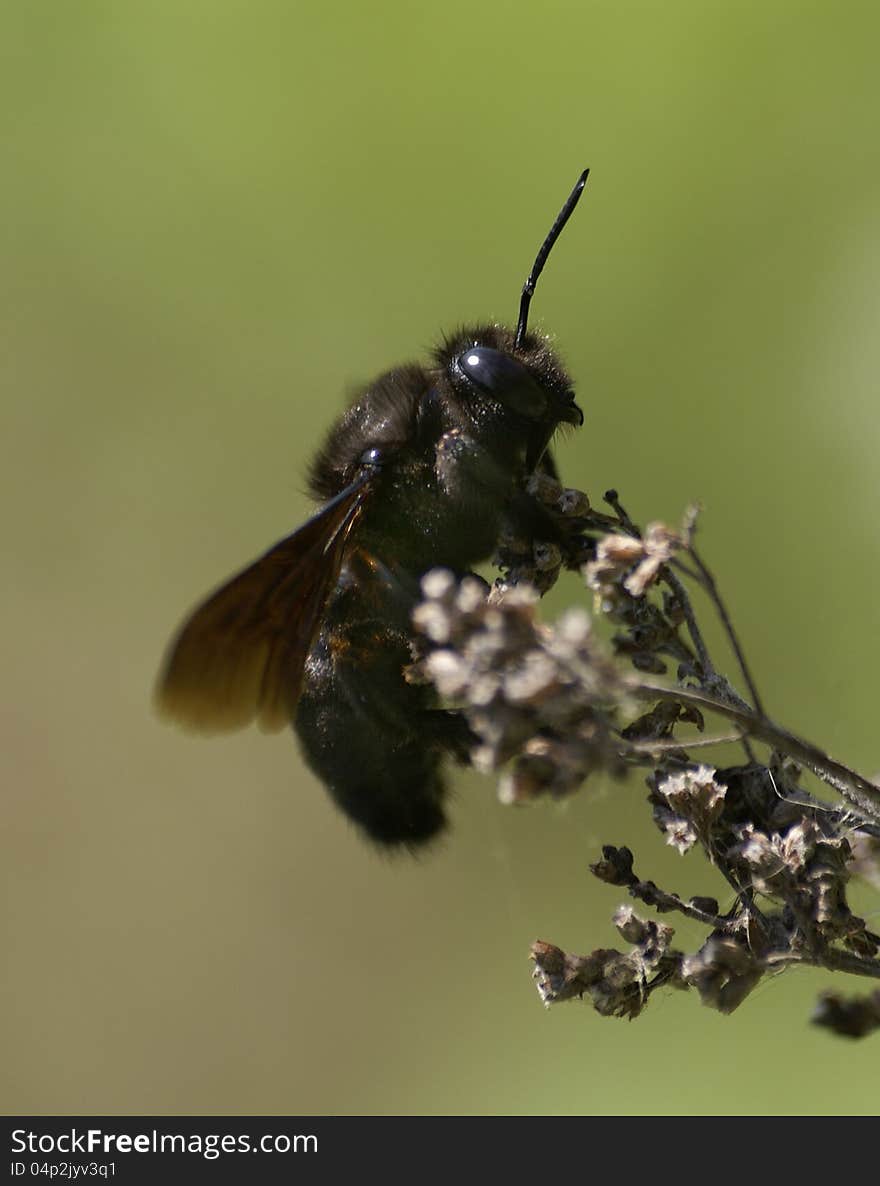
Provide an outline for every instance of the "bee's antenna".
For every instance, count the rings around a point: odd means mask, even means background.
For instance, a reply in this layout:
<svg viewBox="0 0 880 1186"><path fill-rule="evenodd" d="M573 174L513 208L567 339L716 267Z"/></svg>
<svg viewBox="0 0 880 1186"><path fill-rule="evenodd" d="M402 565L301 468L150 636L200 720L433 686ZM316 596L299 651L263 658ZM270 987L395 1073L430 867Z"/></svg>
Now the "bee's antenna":
<svg viewBox="0 0 880 1186"><path fill-rule="evenodd" d="M539 277L545 265L550 252L575 208L587 181L590 169L586 169L581 175L553 224L540 249L522 291L518 321L513 346L520 347L526 332L529 307Z"/></svg>

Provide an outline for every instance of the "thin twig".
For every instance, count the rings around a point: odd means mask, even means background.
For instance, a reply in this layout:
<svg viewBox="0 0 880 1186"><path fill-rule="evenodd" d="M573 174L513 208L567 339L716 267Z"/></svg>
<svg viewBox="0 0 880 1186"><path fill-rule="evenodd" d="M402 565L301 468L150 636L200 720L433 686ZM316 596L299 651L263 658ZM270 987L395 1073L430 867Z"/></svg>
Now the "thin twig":
<svg viewBox="0 0 880 1186"><path fill-rule="evenodd" d="M687 592L682 583L668 565L664 569L663 577L675 593L681 607L704 677L709 678L716 676L716 671L699 627Z"/></svg>
<svg viewBox="0 0 880 1186"><path fill-rule="evenodd" d="M632 694L642 700L658 699L687 703L709 712L714 712L739 725L751 736L788 754L840 793L853 808L867 816L870 822L880 823L880 787L845 765L831 758L817 747L776 724L764 716L728 703L689 688L670 688L642 681L632 680L630 687Z"/></svg>
<svg viewBox="0 0 880 1186"><path fill-rule="evenodd" d="M715 606L726 632L756 710L763 718L765 714L762 701L726 607L711 572L699 555L691 542L688 548L689 555L697 567L701 578L701 583Z"/></svg>
<svg viewBox="0 0 880 1186"><path fill-rule="evenodd" d="M669 912L676 911L693 920L716 929L722 929L730 923L730 918L701 909L683 900L679 896L662 890L653 883L637 881L627 887L632 897L661 912Z"/></svg>
<svg viewBox="0 0 880 1186"><path fill-rule="evenodd" d="M839 971L872 978L880 979L880 962L834 948L829 948L819 955L813 955L808 952L793 953L788 951L772 952L766 957L765 964L772 966L799 964L825 968L831 971Z"/></svg>
<svg viewBox="0 0 880 1186"><path fill-rule="evenodd" d="M675 594L682 609L689 632L694 644L705 680L717 680L717 673L698 625L689 596L685 587L667 564L663 571L664 578ZM749 762L755 762L755 755L746 736L741 734L741 742Z"/></svg>
<svg viewBox="0 0 880 1186"><path fill-rule="evenodd" d="M615 489L609 489L604 493L603 498L606 503L611 506L617 516L619 524L622 527L630 534L637 538L641 538L641 532L631 519L619 500L618 493Z"/></svg>
<svg viewBox="0 0 880 1186"><path fill-rule="evenodd" d="M627 740L628 749L647 753L662 752L666 750L688 750L740 742L743 736L741 732L736 732L707 737L689 738L681 740L673 738L663 739L640 739Z"/></svg>
<svg viewBox="0 0 880 1186"><path fill-rule="evenodd" d="M678 571L702 587L702 581L699 573L693 570L678 557L672 557L668 563Z"/></svg>

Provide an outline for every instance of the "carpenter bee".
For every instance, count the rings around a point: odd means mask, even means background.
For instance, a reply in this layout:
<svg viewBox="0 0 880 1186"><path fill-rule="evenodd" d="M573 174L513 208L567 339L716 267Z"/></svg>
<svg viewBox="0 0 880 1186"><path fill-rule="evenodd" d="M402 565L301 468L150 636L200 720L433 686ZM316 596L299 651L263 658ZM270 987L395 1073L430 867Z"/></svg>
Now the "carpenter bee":
<svg viewBox="0 0 880 1186"><path fill-rule="evenodd" d="M569 379L546 339L526 330L531 297L550 252L580 198L589 170L581 175L541 247L523 287L516 330L494 325L466 327L443 340L429 364L398 365L363 388L334 424L310 468L310 490L322 506L312 518L223 585L192 612L171 644L156 688L159 711L185 726L204 733L232 731L254 722L271 732L292 723L306 760L340 808L376 843L413 849L433 839L445 826L443 756L465 760L471 736L461 715L442 708L433 689L404 677L413 657L411 614L420 596L420 579L438 565L462 574L491 556L503 529L534 531L546 513L526 492L526 479L537 469L554 472L548 447L558 426L584 422Z"/></svg>

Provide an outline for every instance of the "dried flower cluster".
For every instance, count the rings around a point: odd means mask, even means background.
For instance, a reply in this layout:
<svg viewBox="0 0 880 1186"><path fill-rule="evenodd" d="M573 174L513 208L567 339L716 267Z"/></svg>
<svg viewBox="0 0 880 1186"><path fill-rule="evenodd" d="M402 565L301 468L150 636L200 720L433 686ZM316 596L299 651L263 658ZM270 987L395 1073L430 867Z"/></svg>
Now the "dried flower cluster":
<svg viewBox="0 0 880 1186"><path fill-rule="evenodd" d="M467 721L479 742L470 754L473 765L487 773L513 760L502 779L501 796L508 804L546 793L561 796L577 788L596 769L622 770L616 724L618 705L624 692L619 672L593 636L588 615L583 610L571 610L552 629L539 625L534 611L538 595L529 585L511 588L500 602L487 597L485 587L476 578L466 578L459 584L450 572L438 570L428 574L423 583L424 602L415 610L415 624L434 646L423 662L426 674L445 698L467 706Z"/></svg>
<svg viewBox="0 0 880 1186"><path fill-rule="evenodd" d="M629 519L613 491L605 496L615 515L594 512L585 496L543 475L532 480L531 492L547 510L550 542L504 537L496 558L502 573L491 591L480 579L438 571L428 574L414 622L426 641L419 674L460 707L475 738L470 761L483 772L500 771L499 794L505 804L570 794L599 771L618 778L634 767L644 770L656 827L677 851L701 850L726 881L732 905L723 912L717 900L701 897L685 900L636 875L630 850L606 845L591 871L658 913L679 912L708 928L702 947L689 955L672 947L673 928L638 916L630 906L620 906L613 921L628 950L600 949L579 957L543 941L531 947L538 989L545 1004L587 996L600 1014L635 1018L660 985L695 990L703 1002L727 1014L737 1008L764 976L797 962L880 979L880 938L849 907L846 888L853 873L876 877L880 830L880 788L767 718L714 580L693 546L695 513L689 512L680 531L652 523L643 534ZM552 627L539 622L535 606L563 568L581 568L596 607L617 626L610 654L584 609L571 609ZM748 694L746 700L714 666L697 623L683 579L695 580L706 590L725 624ZM880 1026L880 995L864 997L825 996L813 1020L841 1034L859 1037ZM743 763L717 769L690 757L696 746L724 743L743 746ZM841 793L842 802L832 806L807 793L798 783L804 766ZM701 737L707 716L721 719L729 733L721 737ZM644 677L666 674L674 662L677 684L652 683Z"/></svg>

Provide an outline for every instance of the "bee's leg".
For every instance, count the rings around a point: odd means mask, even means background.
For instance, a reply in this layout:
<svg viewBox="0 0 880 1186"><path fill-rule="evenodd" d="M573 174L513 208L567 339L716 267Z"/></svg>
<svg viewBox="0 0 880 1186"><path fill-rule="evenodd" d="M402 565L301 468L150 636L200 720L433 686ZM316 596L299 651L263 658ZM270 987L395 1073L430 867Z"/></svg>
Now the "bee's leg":
<svg viewBox="0 0 880 1186"><path fill-rule="evenodd" d="M516 492L507 504L504 514L505 531L514 536L551 543L559 543L563 540L564 534L559 524L548 509L527 491L522 490Z"/></svg>
<svg viewBox="0 0 880 1186"><path fill-rule="evenodd" d="M555 458L549 447L543 454L537 467L537 471L549 477L558 482L560 480Z"/></svg>
<svg viewBox="0 0 880 1186"><path fill-rule="evenodd" d="M457 762L462 765L470 765L470 752L478 743L478 737L471 729L462 713L456 710L438 709L428 709L423 712L422 717L427 734L431 741L447 753Z"/></svg>

